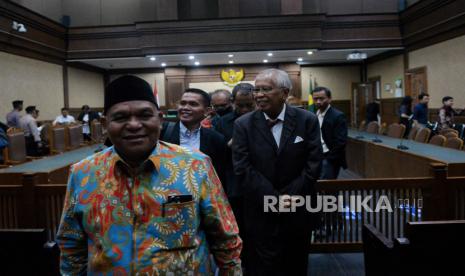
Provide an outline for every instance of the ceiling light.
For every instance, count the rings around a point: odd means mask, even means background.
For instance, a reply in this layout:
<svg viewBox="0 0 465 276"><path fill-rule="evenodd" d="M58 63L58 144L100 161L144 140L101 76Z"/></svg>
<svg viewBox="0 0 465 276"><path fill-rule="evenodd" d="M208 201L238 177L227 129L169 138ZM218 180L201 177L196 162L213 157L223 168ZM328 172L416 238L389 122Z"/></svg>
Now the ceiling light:
<svg viewBox="0 0 465 276"><path fill-rule="evenodd" d="M13 21L12 25L12 29L17 31L21 33L23 33L27 32L27 30L25 26L24 25L24 24L14 21Z"/></svg>
<svg viewBox="0 0 465 276"><path fill-rule="evenodd" d="M191 60L195 59L195 56L191 55L187 58L189 58L189 60Z"/></svg>
<svg viewBox="0 0 465 276"><path fill-rule="evenodd" d="M270 58L271 57L273 56L273 52L272 54L271 52L267 54Z"/></svg>
<svg viewBox="0 0 465 276"><path fill-rule="evenodd" d="M197 66L201 64L200 63L199 61L195 61L195 63L193 63Z"/></svg>
<svg viewBox="0 0 465 276"><path fill-rule="evenodd" d="M229 54L228 57L231 58L235 56L233 54Z"/></svg>
<svg viewBox="0 0 465 276"><path fill-rule="evenodd" d="M307 53L308 55L312 55L313 53L313 51L308 51Z"/></svg>
<svg viewBox="0 0 465 276"><path fill-rule="evenodd" d="M150 59L151 61L155 61L157 59L155 57L151 56Z"/></svg>
<svg viewBox="0 0 465 276"><path fill-rule="evenodd" d="M263 60L264 63L268 63L268 60L266 59Z"/></svg>
<svg viewBox="0 0 465 276"><path fill-rule="evenodd" d="M233 64L235 62L233 60L229 60L228 62L229 64Z"/></svg>
<svg viewBox="0 0 465 276"><path fill-rule="evenodd" d="M166 66L166 63L161 63L161 66L164 67Z"/></svg>
<svg viewBox="0 0 465 276"><path fill-rule="evenodd" d="M297 61L302 62L303 60L303 58L299 57L297 60Z"/></svg>
<svg viewBox="0 0 465 276"><path fill-rule="evenodd" d="M363 60L367 58L367 54L365 53L360 52L356 51L354 52L353 52L347 55L347 60Z"/></svg>

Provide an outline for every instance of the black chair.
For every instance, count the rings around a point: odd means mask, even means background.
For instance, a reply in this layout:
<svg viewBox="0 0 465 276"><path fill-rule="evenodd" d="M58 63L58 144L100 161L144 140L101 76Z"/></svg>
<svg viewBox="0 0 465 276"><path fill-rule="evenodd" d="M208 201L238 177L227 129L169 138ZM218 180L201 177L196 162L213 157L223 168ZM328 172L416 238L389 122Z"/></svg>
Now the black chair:
<svg viewBox="0 0 465 276"><path fill-rule="evenodd" d="M465 246L465 220L445 221L408 222L405 227L405 238L397 238L392 241L386 238L372 226L368 225L364 225L362 232L365 262L365 272L367 276L374 275L463 275L465 271L465 264L462 253Z"/></svg>
<svg viewBox="0 0 465 276"><path fill-rule="evenodd" d="M59 275L59 250L56 242L47 242L47 231L44 229L0 229L0 275Z"/></svg>

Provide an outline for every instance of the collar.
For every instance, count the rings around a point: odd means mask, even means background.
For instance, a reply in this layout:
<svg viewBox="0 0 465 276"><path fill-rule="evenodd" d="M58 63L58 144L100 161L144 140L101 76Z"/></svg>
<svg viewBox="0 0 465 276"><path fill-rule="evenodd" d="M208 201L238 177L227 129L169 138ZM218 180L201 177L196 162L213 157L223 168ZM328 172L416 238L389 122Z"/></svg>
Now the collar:
<svg viewBox="0 0 465 276"><path fill-rule="evenodd" d="M330 104L329 104L326 109L325 109L322 113L320 109L317 110L317 115L320 115L324 117L327 112L331 106Z"/></svg>
<svg viewBox="0 0 465 276"><path fill-rule="evenodd" d="M285 115L286 109L286 104L283 104L283 107L280 113L276 119L278 119L283 122L284 122ZM272 120L264 111L263 113L264 115L266 120Z"/></svg>
<svg viewBox="0 0 465 276"><path fill-rule="evenodd" d="M137 172L149 168L154 168L158 171L160 171L161 150L164 146L158 141L154 149L147 159L137 168L136 169ZM117 164L118 164L122 167L128 172L132 170L130 166L123 159L117 152L113 145L110 149L111 153L110 158L110 163L112 164L111 168L112 167Z"/></svg>
<svg viewBox="0 0 465 276"><path fill-rule="evenodd" d="M180 120L180 132L184 135L195 134L200 131L201 127L201 126L200 124L199 128L195 129L196 130L190 131Z"/></svg>

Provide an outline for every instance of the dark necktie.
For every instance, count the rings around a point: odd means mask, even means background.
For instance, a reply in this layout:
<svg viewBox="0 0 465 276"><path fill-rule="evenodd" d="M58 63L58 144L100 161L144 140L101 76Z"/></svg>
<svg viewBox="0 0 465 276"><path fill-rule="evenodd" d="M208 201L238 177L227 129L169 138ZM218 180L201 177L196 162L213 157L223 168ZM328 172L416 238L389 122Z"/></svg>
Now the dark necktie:
<svg viewBox="0 0 465 276"><path fill-rule="evenodd" d="M268 119L267 122L269 128L272 129L278 122L279 124L280 119L276 119L274 120Z"/></svg>

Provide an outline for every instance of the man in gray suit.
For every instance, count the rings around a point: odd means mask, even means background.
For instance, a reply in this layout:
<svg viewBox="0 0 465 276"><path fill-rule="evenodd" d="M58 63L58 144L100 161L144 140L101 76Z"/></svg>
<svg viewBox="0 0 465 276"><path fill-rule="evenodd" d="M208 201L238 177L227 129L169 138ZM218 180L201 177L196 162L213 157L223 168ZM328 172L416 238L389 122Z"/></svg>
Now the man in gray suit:
<svg viewBox="0 0 465 276"><path fill-rule="evenodd" d="M315 195L314 186L319 176L322 155L319 123L315 115L305 110L286 105L285 101L292 87L288 74L282 70L268 69L258 74L255 81L254 96L258 109L239 118L235 123L233 141L233 157L234 169L243 190L245 230L249 242L244 244L247 250L246 271L252 275L306 275L312 224L311 214L301 207L295 212L287 213L265 212L265 196L289 196L289 204L295 200L297 196Z"/></svg>

